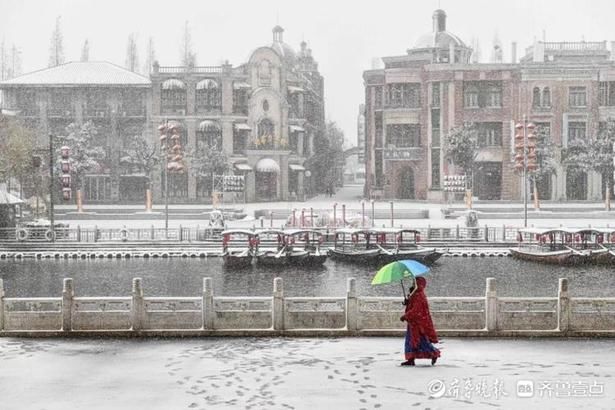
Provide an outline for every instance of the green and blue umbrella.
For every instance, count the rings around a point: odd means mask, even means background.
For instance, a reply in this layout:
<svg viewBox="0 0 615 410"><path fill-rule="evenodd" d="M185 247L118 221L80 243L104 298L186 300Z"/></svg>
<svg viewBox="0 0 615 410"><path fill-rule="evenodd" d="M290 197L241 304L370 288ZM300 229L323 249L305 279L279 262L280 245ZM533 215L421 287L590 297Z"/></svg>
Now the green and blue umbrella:
<svg viewBox="0 0 615 410"><path fill-rule="evenodd" d="M391 283L398 280L400 281L405 298L406 296L403 281L404 278L412 278L413 282L416 277L427 275L426 274L430 271L429 267L424 265L419 262L409 259L411 260L405 260L392 262L380 268L372 280L371 284L374 285Z"/></svg>

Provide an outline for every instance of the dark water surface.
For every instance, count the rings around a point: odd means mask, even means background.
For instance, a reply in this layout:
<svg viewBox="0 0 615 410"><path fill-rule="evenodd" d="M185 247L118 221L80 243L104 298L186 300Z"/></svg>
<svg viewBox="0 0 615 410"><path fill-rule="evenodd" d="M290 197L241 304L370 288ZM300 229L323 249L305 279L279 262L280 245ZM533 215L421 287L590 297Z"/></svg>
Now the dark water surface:
<svg viewBox="0 0 615 410"><path fill-rule="evenodd" d="M63 278L70 277L74 279L75 292L76 296L130 296L132 277L142 277L145 296L200 296L202 292L202 277L212 277L215 295L234 296L271 296L274 277L283 277L285 296L345 296L347 277L357 278L357 289L360 295L381 296L401 296L400 284L371 286L370 281L375 272L374 268L331 261L327 261L323 267L315 269L294 268L282 270L267 269L259 267L240 271L228 271L223 268L221 258L203 259L140 259L118 260L45 260L0 261L0 276L4 281L6 297L48 297L61 295ZM615 297L615 268L599 266L563 267L537 264L517 260L507 257L467 258L443 258L434 266L428 276L428 294L432 296L483 296L485 292L485 278L495 277L499 296L557 296L558 278L568 278L571 296Z"/></svg>

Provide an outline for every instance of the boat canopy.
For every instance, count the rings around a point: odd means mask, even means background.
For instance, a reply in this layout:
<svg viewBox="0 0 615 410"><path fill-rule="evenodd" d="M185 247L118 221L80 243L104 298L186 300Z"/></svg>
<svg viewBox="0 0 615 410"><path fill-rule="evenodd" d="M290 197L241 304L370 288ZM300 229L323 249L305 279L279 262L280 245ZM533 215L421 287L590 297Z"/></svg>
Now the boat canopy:
<svg viewBox="0 0 615 410"><path fill-rule="evenodd" d="M256 236L257 232L245 229L229 229L231 230L226 230L221 233L223 235L239 235Z"/></svg>

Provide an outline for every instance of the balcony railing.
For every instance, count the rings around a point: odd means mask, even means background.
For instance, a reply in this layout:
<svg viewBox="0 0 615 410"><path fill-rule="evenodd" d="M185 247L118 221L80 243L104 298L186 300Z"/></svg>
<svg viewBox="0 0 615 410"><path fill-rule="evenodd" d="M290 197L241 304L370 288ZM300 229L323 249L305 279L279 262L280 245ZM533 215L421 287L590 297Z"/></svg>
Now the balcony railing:
<svg viewBox="0 0 615 410"><path fill-rule="evenodd" d="M158 72L164 74L176 74L189 72L198 73L223 73L223 66L199 66L195 67L181 66L160 66Z"/></svg>

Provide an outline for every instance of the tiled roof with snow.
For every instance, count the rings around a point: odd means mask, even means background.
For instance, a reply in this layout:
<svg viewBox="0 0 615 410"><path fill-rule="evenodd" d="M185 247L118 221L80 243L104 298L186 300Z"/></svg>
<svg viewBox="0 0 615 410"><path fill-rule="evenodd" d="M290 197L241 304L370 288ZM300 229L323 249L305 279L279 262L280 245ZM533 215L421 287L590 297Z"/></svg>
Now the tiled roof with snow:
<svg viewBox="0 0 615 410"><path fill-rule="evenodd" d="M57 66L28 73L6 81L0 82L0 87L5 86L89 86L139 85L148 87L151 83L148 78L111 63L102 61L95 62L70 62Z"/></svg>

